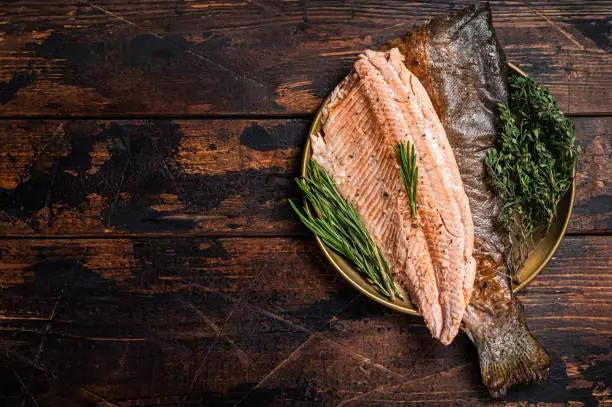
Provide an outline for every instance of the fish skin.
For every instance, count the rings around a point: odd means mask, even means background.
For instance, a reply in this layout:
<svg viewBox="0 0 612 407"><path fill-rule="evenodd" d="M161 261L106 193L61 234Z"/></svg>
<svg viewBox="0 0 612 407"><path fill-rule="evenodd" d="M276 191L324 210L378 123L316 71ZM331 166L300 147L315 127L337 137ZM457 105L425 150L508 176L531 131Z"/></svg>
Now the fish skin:
<svg viewBox="0 0 612 407"><path fill-rule="evenodd" d="M438 113L456 157L472 212L475 236L475 255L478 265L473 295L464 315L463 328L477 348L483 380L493 398L502 398L512 385L546 379L551 359L530 333L525 323L523 306L512 294L510 282L506 276L510 274L507 262L511 246L510 237L499 221L503 205L500 199L487 185L484 161L487 151L494 146L499 133L497 104L508 101L506 56L497 40L491 19L490 7L486 5L482 7L471 6L452 14L435 18L426 24L412 28L404 37L390 41L382 49L398 48L404 54L406 65L421 81Z"/></svg>
<svg viewBox="0 0 612 407"><path fill-rule="evenodd" d="M367 51L359 57L352 72L333 92L329 103L323 110L322 135L312 135L313 157L333 178L340 193L356 207L366 228L382 250L385 257L421 312L432 334L444 344L450 343L457 334L472 291L463 288L473 285L476 264L473 255L473 227L469 205L451 147L427 93L418 80L405 66L402 56L396 48L386 52ZM417 192L418 218L414 218L410 210L410 203L401 178L398 158L394 148L397 143L409 141L414 147L418 158L419 176Z"/></svg>
<svg viewBox="0 0 612 407"><path fill-rule="evenodd" d="M501 399L505 396L509 387L515 384L543 380L547 378L550 359L548 355L531 334L526 325L523 305L511 295L510 280L502 274L508 271L505 267L501 267L488 256L478 258L479 267L472 299L464 315L463 329L477 347L483 380L493 398Z"/></svg>

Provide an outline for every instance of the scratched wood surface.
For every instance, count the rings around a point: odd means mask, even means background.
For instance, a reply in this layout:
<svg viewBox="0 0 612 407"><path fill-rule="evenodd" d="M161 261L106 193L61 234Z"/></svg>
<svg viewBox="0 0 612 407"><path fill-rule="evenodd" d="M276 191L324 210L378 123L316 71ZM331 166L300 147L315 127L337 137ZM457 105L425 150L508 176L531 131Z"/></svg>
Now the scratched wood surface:
<svg viewBox="0 0 612 407"><path fill-rule="evenodd" d="M480 381L476 352L463 334L447 348L433 342L421 319L395 313L361 296L335 274L309 238L174 238L2 240L0 246L4 276L2 283L0 344L5 361L0 367L0 383L6 400L20 400L25 396L51 406L59 395L79 395L84 406L98 398L116 405L151 405L196 402L229 405L244 399L244 405L275 404L332 405L351 399L354 404L367 405L377 400L443 401L454 397L465 403L489 399ZM612 278L609 268L612 259L611 236L567 237L550 265L520 296L526 306L530 328L554 358L550 382L531 386L511 392L510 400L540 402L579 401L587 404L607 399L610 391Z"/></svg>
<svg viewBox="0 0 612 407"><path fill-rule="evenodd" d="M386 0L373 3L362 1L256 1L228 0L213 2L198 0L165 0L130 2L118 0L90 1L56 1L22 0L4 4L0 13L0 104L0 115L147 115L158 114L191 115L196 114L311 113L317 109L321 101L348 71L356 55L365 48L374 48L402 34L413 24L471 3L459 1L420 1ZM496 29L510 59L551 89L567 113L612 113L612 97L609 91L612 75L610 28L611 1L564 1L493 2Z"/></svg>
<svg viewBox="0 0 612 407"><path fill-rule="evenodd" d="M303 119L259 120L207 120L39 121L0 121L0 223L5 235L31 235L35 233L62 235L174 234L306 234L288 205L288 199L300 199L293 178L298 174L302 150L311 121ZM612 118L582 117L576 120L577 139L584 149L578 166L576 207L569 229L572 233L602 232L612 228L612 191L610 163L612 152Z"/></svg>
<svg viewBox="0 0 612 407"><path fill-rule="evenodd" d="M313 112L350 66L359 51L401 35L410 25L468 4L460 1L350 1L230 0L84 1L16 0L0 5L0 406L297 406L493 405L480 381L476 351L464 334L446 348L432 341L421 319L394 313L361 296L334 272L290 211L286 200L299 197L294 181ZM509 405L612 405L612 114L611 1L561 1L492 2L495 24L509 58L553 90L564 110L575 117L577 138L584 150L577 174L577 200L566 239L545 271L519 295L526 308L528 325L553 359L549 382L513 389L506 400Z"/></svg>

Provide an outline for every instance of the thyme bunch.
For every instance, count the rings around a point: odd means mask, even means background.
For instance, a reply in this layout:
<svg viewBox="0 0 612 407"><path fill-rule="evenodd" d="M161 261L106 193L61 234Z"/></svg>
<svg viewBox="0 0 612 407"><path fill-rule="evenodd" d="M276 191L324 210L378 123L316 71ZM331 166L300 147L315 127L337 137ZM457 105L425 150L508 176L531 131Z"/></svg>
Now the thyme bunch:
<svg viewBox="0 0 612 407"><path fill-rule="evenodd" d="M580 146L576 145L573 122L562 113L554 98L546 88L542 88L532 78L520 76L509 77L510 92L509 97L509 105L499 104L501 132L497 148L488 151L485 162L490 184L499 195L504 203L502 218L505 227L517 236L520 242L521 257L525 258L529 240L534 245L533 236L538 230L547 231L556 216L556 209L559 202L572 183L578 155L581 151Z"/></svg>

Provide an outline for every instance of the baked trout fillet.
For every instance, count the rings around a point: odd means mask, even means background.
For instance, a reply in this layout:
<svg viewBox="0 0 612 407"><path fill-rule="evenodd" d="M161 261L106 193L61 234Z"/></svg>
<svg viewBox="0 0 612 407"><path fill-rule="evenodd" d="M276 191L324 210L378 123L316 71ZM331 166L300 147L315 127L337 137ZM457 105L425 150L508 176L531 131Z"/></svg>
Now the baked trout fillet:
<svg viewBox="0 0 612 407"><path fill-rule="evenodd" d="M403 55L395 48L385 52L367 51L359 58L350 74L333 92L329 102L323 110L322 133L311 137L313 157L333 178L341 195L357 209L364 225L382 251L395 276L407 290L413 303L418 307L432 335L444 344L449 344L457 334L473 289L476 262L473 256L474 234L470 209L456 161L443 128L427 93L417 78L405 67ZM398 143L407 143L415 148L419 173L416 196L418 216L413 216L400 171L400 162L394 149Z"/></svg>
<svg viewBox="0 0 612 407"><path fill-rule="evenodd" d="M525 323L524 310L518 299L513 296L509 278L508 258L511 248L509 234L498 221L504 204L488 185L484 160L488 150L496 146L496 139L499 135L498 118L498 103L507 103L508 93L505 55L496 38L489 7L470 6L456 13L435 18L428 23L411 30L402 38L391 41L383 49L399 48L404 55L406 64L422 82L438 113L455 154L473 216L475 239L475 254L478 264L477 276L471 300L465 312L463 329L477 347L483 381L494 398L503 397L511 385L547 378L550 358L530 333Z"/></svg>

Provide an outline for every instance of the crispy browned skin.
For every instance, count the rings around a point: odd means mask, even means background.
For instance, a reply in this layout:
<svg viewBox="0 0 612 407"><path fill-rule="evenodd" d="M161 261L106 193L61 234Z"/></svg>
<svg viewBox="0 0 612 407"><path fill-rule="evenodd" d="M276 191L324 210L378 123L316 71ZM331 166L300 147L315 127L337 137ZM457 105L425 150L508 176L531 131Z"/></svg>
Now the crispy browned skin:
<svg viewBox="0 0 612 407"><path fill-rule="evenodd" d="M497 398L503 397L511 385L547 379L550 358L533 337L526 326L523 305L511 293L509 279L502 274L507 272L507 267L502 265L488 257L477 254L478 270L471 301L463 319L463 329L477 346L484 383L488 388L492 397Z"/></svg>
<svg viewBox="0 0 612 407"><path fill-rule="evenodd" d="M408 32L404 38L391 41L384 49L398 47L405 56L407 65L425 87L439 115L455 154L473 217L478 270L473 294L463 319L463 328L478 349L482 376L493 398L503 397L511 385L546 379L551 359L530 334L524 322L523 306L512 295L508 279L503 276L509 274L506 260L510 249L509 235L498 222L502 204L498 197L487 187L484 160L487 150L493 147L498 134L497 121L497 103L507 101L506 58L496 39L488 6L478 8L471 6L457 13L437 18Z"/></svg>

